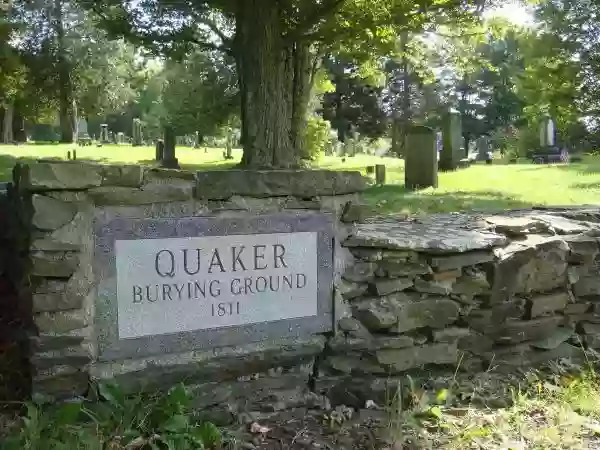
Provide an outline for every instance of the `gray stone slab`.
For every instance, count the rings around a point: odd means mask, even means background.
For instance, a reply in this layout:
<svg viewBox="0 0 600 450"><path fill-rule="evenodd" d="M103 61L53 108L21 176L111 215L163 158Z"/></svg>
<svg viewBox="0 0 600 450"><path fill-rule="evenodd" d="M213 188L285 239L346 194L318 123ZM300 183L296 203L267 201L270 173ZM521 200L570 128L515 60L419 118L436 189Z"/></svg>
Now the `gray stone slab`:
<svg viewBox="0 0 600 450"><path fill-rule="evenodd" d="M94 267L95 279L99 281L96 291L94 324L99 359L105 361L118 359L250 343L271 339L303 337L333 330L332 306L333 302L333 217L328 214L281 214L253 217L228 218L194 217L155 219L127 219L114 208L98 211L95 220L95 254ZM301 248L302 236L315 236L316 255L306 252L305 257L314 262L313 272L315 276L316 311L311 312L305 308L287 308L283 299L280 316L285 318L287 310L298 309L290 312L289 318L258 322L256 315L250 319L255 323L228 323L224 326L216 325L212 328L192 329L189 320L179 312L184 331L171 332L167 325L161 329L161 321L173 323L172 310L144 317L156 322L158 330L169 333L146 335L152 328L136 327L127 329L119 326L120 313L123 321L131 319L131 310L123 316L125 309L118 310L123 303L118 294L117 260L123 273L134 282L140 277L140 268L128 268L116 254L116 247L139 244L121 241L158 240L181 247L182 242L207 243L206 237L214 237L214 246L218 247L220 242L230 243L237 239L248 245L254 238L261 246L264 240L273 238L267 235L277 235L284 241L298 236L296 247ZM156 259L146 260L139 248L130 255L135 255L132 265L141 264L154 271ZM266 319L277 316L271 306L264 310ZM181 266L177 265L178 272L172 280L179 280ZM198 328L209 326L206 321L199 321ZM210 305L204 303L207 315L211 312ZM311 304L315 299L307 297L303 301ZM119 333L120 329L130 338L123 338ZM212 258L203 261L205 265L213 262ZM265 298L260 298L258 302L265 306ZM294 261L300 260L297 249ZM209 301L208 294L201 301ZM158 283L170 278L164 276ZM213 266L217 273L221 267ZM223 257L223 263L226 267L228 263ZM150 307L159 302L149 302ZM174 302L170 308L178 308ZM276 300L276 296L266 302Z"/></svg>

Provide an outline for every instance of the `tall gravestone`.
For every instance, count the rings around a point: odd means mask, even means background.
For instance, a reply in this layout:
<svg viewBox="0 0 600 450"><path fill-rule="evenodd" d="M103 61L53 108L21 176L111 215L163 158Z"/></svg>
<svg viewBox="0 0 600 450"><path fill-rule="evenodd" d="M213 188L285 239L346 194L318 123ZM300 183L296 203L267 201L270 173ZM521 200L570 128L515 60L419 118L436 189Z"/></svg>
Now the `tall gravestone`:
<svg viewBox="0 0 600 450"><path fill-rule="evenodd" d="M439 161L439 169L445 171L455 170L458 167L461 156L460 151L462 139L462 126L460 114L455 112L449 112L444 118L442 129L442 146Z"/></svg>
<svg viewBox="0 0 600 450"><path fill-rule="evenodd" d="M132 145L135 146L141 146L143 142L142 131L142 123L140 119L138 118L134 118L133 120L132 135L133 133L132 140Z"/></svg>
<svg viewBox="0 0 600 450"><path fill-rule="evenodd" d="M546 116L541 120L539 132L540 136L540 146L542 147L555 146L555 128L553 120L550 116Z"/></svg>
<svg viewBox="0 0 600 450"><path fill-rule="evenodd" d="M100 127L100 142L104 144L106 144L110 142L108 127L108 124L101 124Z"/></svg>
<svg viewBox="0 0 600 450"><path fill-rule="evenodd" d="M406 138L405 173L405 188L412 190L438 186L438 162L435 131L430 128L425 126L413 126L408 131Z"/></svg>

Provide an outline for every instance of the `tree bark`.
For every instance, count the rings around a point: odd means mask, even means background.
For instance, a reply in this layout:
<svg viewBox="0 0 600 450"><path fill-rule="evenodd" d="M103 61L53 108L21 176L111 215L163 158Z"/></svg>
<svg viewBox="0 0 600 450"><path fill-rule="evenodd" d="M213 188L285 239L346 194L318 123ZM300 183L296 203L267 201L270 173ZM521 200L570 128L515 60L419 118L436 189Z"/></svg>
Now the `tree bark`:
<svg viewBox="0 0 600 450"><path fill-rule="evenodd" d="M9 144L13 143L13 116L14 108L12 103L7 105L4 109L3 126L3 131L2 142L5 144Z"/></svg>
<svg viewBox="0 0 600 450"><path fill-rule="evenodd" d="M65 42L65 33L63 19L63 0L55 0L54 7L54 29L56 36L56 59L58 70L59 111L59 116L61 132L60 143L73 143L73 122L72 99L72 88L71 84L69 63L66 55Z"/></svg>
<svg viewBox="0 0 600 450"><path fill-rule="evenodd" d="M13 131L13 140L18 143L23 143L27 141L27 137L25 129L25 122L20 105L18 103L14 105L13 120L13 125L12 123Z"/></svg>
<svg viewBox="0 0 600 450"><path fill-rule="evenodd" d="M303 133L307 123L307 118L309 101L314 79L315 66L310 49L310 45L305 42L296 42L293 55L294 61L291 125L291 132L290 136L294 153L301 159L311 159L304 144Z"/></svg>
<svg viewBox="0 0 600 450"><path fill-rule="evenodd" d="M164 140L163 157L161 163L162 166L166 168L179 168L178 159L177 161L175 149L176 145L176 135L173 127L167 126L164 131Z"/></svg>
<svg viewBox="0 0 600 450"><path fill-rule="evenodd" d="M239 76L242 110L243 166L254 168L283 168L296 166L299 162L292 143L293 82L294 64L293 44L286 41L284 34L286 18L282 9L276 4L264 9L262 0L239 0L236 15L236 35L234 45L234 50Z"/></svg>

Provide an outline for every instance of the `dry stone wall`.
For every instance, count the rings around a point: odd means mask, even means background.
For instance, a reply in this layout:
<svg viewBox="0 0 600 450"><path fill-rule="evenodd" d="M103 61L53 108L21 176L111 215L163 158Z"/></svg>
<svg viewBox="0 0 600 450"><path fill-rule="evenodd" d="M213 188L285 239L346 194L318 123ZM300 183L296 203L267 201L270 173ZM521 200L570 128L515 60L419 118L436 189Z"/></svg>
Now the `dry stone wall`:
<svg viewBox="0 0 600 450"><path fill-rule="evenodd" d="M345 316L338 321L338 334L328 342L325 361L320 368L324 387L341 377L347 396L372 400L377 385L381 395L386 378L425 368L444 368L474 372L489 370L513 371L564 358L580 360L586 347L591 359L600 345L600 258L600 208L576 208L532 211L515 211L489 216L456 214L431 216L424 219L377 218L358 225L344 244L356 258L356 263L345 272L336 289L345 306Z"/></svg>
<svg viewBox="0 0 600 450"><path fill-rule="evenodd" d="M562 358L580 359L582 346L591 353L600 346L600 207L507 212L499 215L455 214L419 218L378 217L368 219L358 197L367 185L360 174L351 172L303 171L257 172L238 170L199 173L128 166L109 166L84 162L42 161L15 169L15 183L20 194L20 217L26 218L22 231L29 248L30 277L21 291L30 293L35 333L32 343L33 392L60 398L85 394L91 381L114 380L129 390L165 388L183 379L194 386L198 407L225 414L225 421L241 410L276 410L299 405L328 406L328 399L342 393L340 402L348 404L350 397L362 402L384 392L387 381L407 373L435 370L515 370ZM149 347L123 345L111 354L103 349L111 337L99 323L116 322L116 315L103 315L112 299L102 296L103 268L97 266L97 253L105 251L94 231L98 219L107 215L125 219L219 218L252 221L282 212L300 217L325 214L332 219L334 238L329 294L333 312L328 326L295 331L273 328L282 335L219 346L187 338L174 342L148 340Z"/></svg>

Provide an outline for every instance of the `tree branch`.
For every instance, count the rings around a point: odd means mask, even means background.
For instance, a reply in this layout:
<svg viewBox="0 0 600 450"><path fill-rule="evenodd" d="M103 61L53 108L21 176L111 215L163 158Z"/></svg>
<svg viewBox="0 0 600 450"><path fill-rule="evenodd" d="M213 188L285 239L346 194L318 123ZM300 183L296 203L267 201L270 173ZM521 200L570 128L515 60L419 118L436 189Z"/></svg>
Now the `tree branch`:
<svg viewBox="0 0 600 450"><path fill-rule="evenodd" d="M304 37L304 34L308 31L322 19L326 18L335 14L346 1L347 0L322 0L322 3L314 7L303 20L302 20L286 35L293 40L297 40Z"/></svg>

